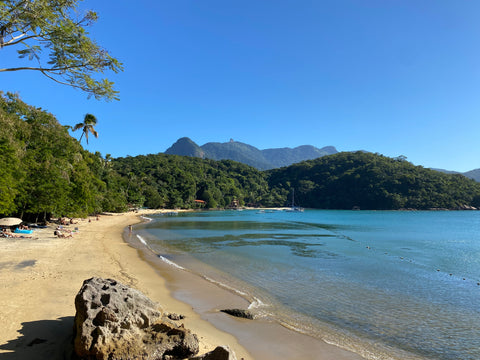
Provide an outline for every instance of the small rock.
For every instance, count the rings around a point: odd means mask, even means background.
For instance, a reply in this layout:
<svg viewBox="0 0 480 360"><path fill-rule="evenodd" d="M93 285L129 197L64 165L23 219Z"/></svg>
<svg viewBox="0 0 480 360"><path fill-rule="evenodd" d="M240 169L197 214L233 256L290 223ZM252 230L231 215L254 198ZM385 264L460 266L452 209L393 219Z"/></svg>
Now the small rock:
<svg viewBox="0 0 480 360"><path fill-rule="evenodd" d="M219 310L232 316L237 317L248 319L254 319L254 315L248 310L238 309L222 309L224 310Z"/></svg>
<svg viewBox="0 0 480 360"><path fill-rule="evenodd" d="M236 357L233 351L227 346L219 346L214 349L214 350L203 355L196 357L188 359L190 360L236 360Z"/></svg>
<svg viewBox="0 0 480 360"><path fill-rule="evenodd" d="M165 315L171 320L178 321L178 320L182 320L186 317L184 315L173 313L169 313Z"/></svg>

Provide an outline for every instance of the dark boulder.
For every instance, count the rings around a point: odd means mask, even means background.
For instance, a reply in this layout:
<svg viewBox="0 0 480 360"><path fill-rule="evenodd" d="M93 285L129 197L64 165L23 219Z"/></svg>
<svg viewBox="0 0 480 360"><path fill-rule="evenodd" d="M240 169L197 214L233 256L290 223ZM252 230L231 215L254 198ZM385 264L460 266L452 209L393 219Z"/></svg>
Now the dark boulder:
<svg viewBox="0 0 480 360"><path fill-rule="evenodd" d="M197 336L186 329L182 325L178 326L170 320L162 311L157 304L138 291L111 279L92 278L85 281L75 299L76 311L74 329L74 351L78 359L93 360L105 360L109 359L124 360L136 359L149 360L169 358L170 359L181 359L191 357L198 353L199 346Z"/></svg>
<svg viewBox="0 0 480 360"><path fill-rule="evenodd" d="M224 310L219 310L232 316L237 317L248 319L254 319L254 315L248 310L238 309L222 309Z"/></svg>
<svg viewBox="0 0 480 360"><path fill-rule="evenodd" d="M233 351L232 351L227 347L221 346L217 346L214 350L203 355L196 357L188 359L191 360L236 360L236 357Z"/></svg>
<svg viewBox="0 0 480 360"><path fill-rule="evenodd" d="M171 320L177 321L180 320L184 319L185 317L184 315L173 313L166 313L165 315Z"/></svg>

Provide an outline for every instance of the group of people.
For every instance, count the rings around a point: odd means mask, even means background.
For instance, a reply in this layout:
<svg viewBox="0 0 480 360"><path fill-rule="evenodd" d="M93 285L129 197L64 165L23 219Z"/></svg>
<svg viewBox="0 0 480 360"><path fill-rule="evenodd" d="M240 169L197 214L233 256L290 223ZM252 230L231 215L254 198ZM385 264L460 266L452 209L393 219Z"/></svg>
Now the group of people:
<svg viewBox="0 0 480 360"><path fill-rule="evenodd" d="M58 220L61 225L64 225L77 224L77 222L75 222L73 218L68 219L67 217L63 217Z"/></svg>
<svg viewBox="0 0 480 360"><path fill-rule="evenodd" d="M79 228L75 228L75 231L73 231L64 227L65 226L78 223L72 218L62 217L57 220L57 224L59 224L54 231L54 235L60 238L71 238L76 230ZM33 237L24 234L16 233L12 232L9 227L5 226L6 227L0 227L0 237L5 238L31 238ZM21 230L30 230L30 228L26 225L21 224L17 228ZM97 214L96 219L97 221L101 219L99 217ZM91 222L91 219L88 220Z"/></svg>

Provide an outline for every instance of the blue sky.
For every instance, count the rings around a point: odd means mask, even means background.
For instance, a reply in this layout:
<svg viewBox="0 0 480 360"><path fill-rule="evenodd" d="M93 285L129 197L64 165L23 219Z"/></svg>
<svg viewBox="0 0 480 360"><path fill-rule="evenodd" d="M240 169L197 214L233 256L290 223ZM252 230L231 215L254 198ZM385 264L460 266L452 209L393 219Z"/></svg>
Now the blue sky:
<svg viewBox="0 0 480 360"><path fill-rule="evenodd" d="M0 73L0 90L18 92L23 100L53 113L63 125L72 125L81 121L86 113L93 113L98 119L99 139L92 138L86 149L115 157L163 152L179 138L187 136L200 145L209 142L227 142L230 138L261 148L292 147L309 144L319 147L333 145L340 151L367 150L393 157L404 154L415 165L461 171L480 168L480 41L480 1L410 0L338 0L317 1L295 0L186 0L164 1L88 0L80 3L80 10L93 9L99 14L99 21L89 29L92 38L125 64L125 72L106 75L117 84L121 100L117 102L90 100L80 91L53 83L38 73ZM12 50L0 50L0 67L18 64Z"/></svg>

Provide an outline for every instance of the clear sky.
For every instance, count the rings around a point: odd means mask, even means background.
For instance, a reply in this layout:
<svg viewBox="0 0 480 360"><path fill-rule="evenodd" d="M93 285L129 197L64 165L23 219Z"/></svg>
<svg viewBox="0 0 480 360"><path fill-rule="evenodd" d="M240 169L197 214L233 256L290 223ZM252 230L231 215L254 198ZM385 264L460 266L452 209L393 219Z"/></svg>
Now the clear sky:
<svg viewBox="0 0 480 360"><path fill-rule="evenodd" d="M462 0L181 0L169 1L149 0L86 0L79 8L96 10L99 21L89 29L91 37L124 63L125 72L107 75L120 92L121 101L107 102L90 99L80 91L57 84L39 74L30 72L0 73L0 90L18 92L24 101L52 112L64 126L82 122L85 113L93 113L98 119L99 139L91 138L87 149L116 157L163 152L179 138L187 136L200 145L209 142L241 141L260 148L292 147L307 144L319 147L333 145L340 151L365 150L393 157L403 155L416 165L460 171L480 168L480 1ZM0 50L0 68L18 63L9 49Z"/></svg>

